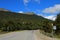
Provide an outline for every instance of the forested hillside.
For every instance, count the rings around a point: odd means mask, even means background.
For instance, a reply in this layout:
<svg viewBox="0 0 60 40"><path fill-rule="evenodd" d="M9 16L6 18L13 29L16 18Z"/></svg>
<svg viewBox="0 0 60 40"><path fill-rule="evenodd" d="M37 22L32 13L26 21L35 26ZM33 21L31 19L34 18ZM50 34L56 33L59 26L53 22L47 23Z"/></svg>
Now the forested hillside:
<svg viewBox="0 0 60 40"><path fill-rule="evenodd" d="M50 29L49 26L50 25L51 23L51 20L46 19L41 16L39 16L35 14L32 13L31 16L28 12L28 14L18 13L6 11L0 11L0 30L5 31L9 31L22 30L26 30L39 29L46 29L46 25L47 27L48 28ZM48 23L49 23L50 23L49 25ZM48 25L48 26L47 26L47 25Z"/></svg>

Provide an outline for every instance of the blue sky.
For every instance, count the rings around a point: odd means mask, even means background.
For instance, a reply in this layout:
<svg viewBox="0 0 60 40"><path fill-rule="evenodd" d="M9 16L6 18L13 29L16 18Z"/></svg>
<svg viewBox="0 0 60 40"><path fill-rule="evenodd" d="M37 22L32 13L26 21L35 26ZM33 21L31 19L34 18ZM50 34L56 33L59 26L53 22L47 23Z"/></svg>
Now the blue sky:
<svg viewBox="0 0 60 40"><path fill-rule="evenodd" d="M35 14L40 15L41 15L46 18L51 19L55 18L56 14L60 12L60 0L0 0L0 8L4 8L10 10L14 12L35 12Z"/></svg>

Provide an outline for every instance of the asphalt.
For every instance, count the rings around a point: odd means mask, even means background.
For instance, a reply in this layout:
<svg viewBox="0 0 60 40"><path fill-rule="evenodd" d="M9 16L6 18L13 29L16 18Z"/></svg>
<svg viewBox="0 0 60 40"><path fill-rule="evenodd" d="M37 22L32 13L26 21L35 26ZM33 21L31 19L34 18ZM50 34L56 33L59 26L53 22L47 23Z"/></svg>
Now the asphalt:
<svg viewBox="0 0 60 40"><path fill-rule="evenodd" d="M52 38L49 37L41 33L40 34L40 30L23 30L25 31L20 31L12 32L0 35L0 40L60 40L60 39Z"/></svg>
<svg viewBox="0 0 60 40"><path fill-rule="evenodd" d="M28 30L24 30L26 31L21 31L13 32L2 35L0 35L0 40L36 40L34 33L34 30L29 30L31 31Z"/></svg>

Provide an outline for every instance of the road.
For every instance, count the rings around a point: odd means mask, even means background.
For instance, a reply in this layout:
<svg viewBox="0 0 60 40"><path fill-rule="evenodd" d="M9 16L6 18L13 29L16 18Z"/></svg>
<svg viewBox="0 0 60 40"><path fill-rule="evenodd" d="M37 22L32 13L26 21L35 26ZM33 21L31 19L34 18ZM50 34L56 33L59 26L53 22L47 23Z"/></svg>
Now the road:
<svg viewBox="0 0 60 40"><path fill-rule="evenodd" d="M40 33L40 30L27 30L23 31L20 31L12 32L0 35L0 40L53 40L53 39L54 38L47 37L49 36L43 35L44 34ZM60 40L60 39L54 39L54 40Z"/></svg>
<svg viewBox="0 0 60 40"><path fill-rule="evenodd" d="M34 33L34 31L33 30L29 31L25 30L26 31L21 31L13 32L1 35L0 38L0 40L35 40L36 39Z"/></svg>

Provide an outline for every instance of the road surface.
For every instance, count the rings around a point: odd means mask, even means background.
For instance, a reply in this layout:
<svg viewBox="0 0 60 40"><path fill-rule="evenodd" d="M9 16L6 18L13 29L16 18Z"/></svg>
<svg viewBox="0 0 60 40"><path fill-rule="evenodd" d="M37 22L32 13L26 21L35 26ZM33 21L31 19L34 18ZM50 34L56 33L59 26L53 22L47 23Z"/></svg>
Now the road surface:
<svg viewBox="0 0 60 40"><path fill-rule="evenodd" d="M35 40L36 39L34 33L34 31L33 30L29 31L25 30L27 31L21 31L13 32L1 35L0 36L0 40Z"/></svg>
<svg viewBox="0 0 60 40"><path fill-rule="evenodd" d="M0 40L60 40L60 39L53 39L47 36L42 34L41 32L40 34L40 30L32 30L28 31L30 30L26 30L24 31L20 31L8 33L1 35L0 36Z"/></svg>

